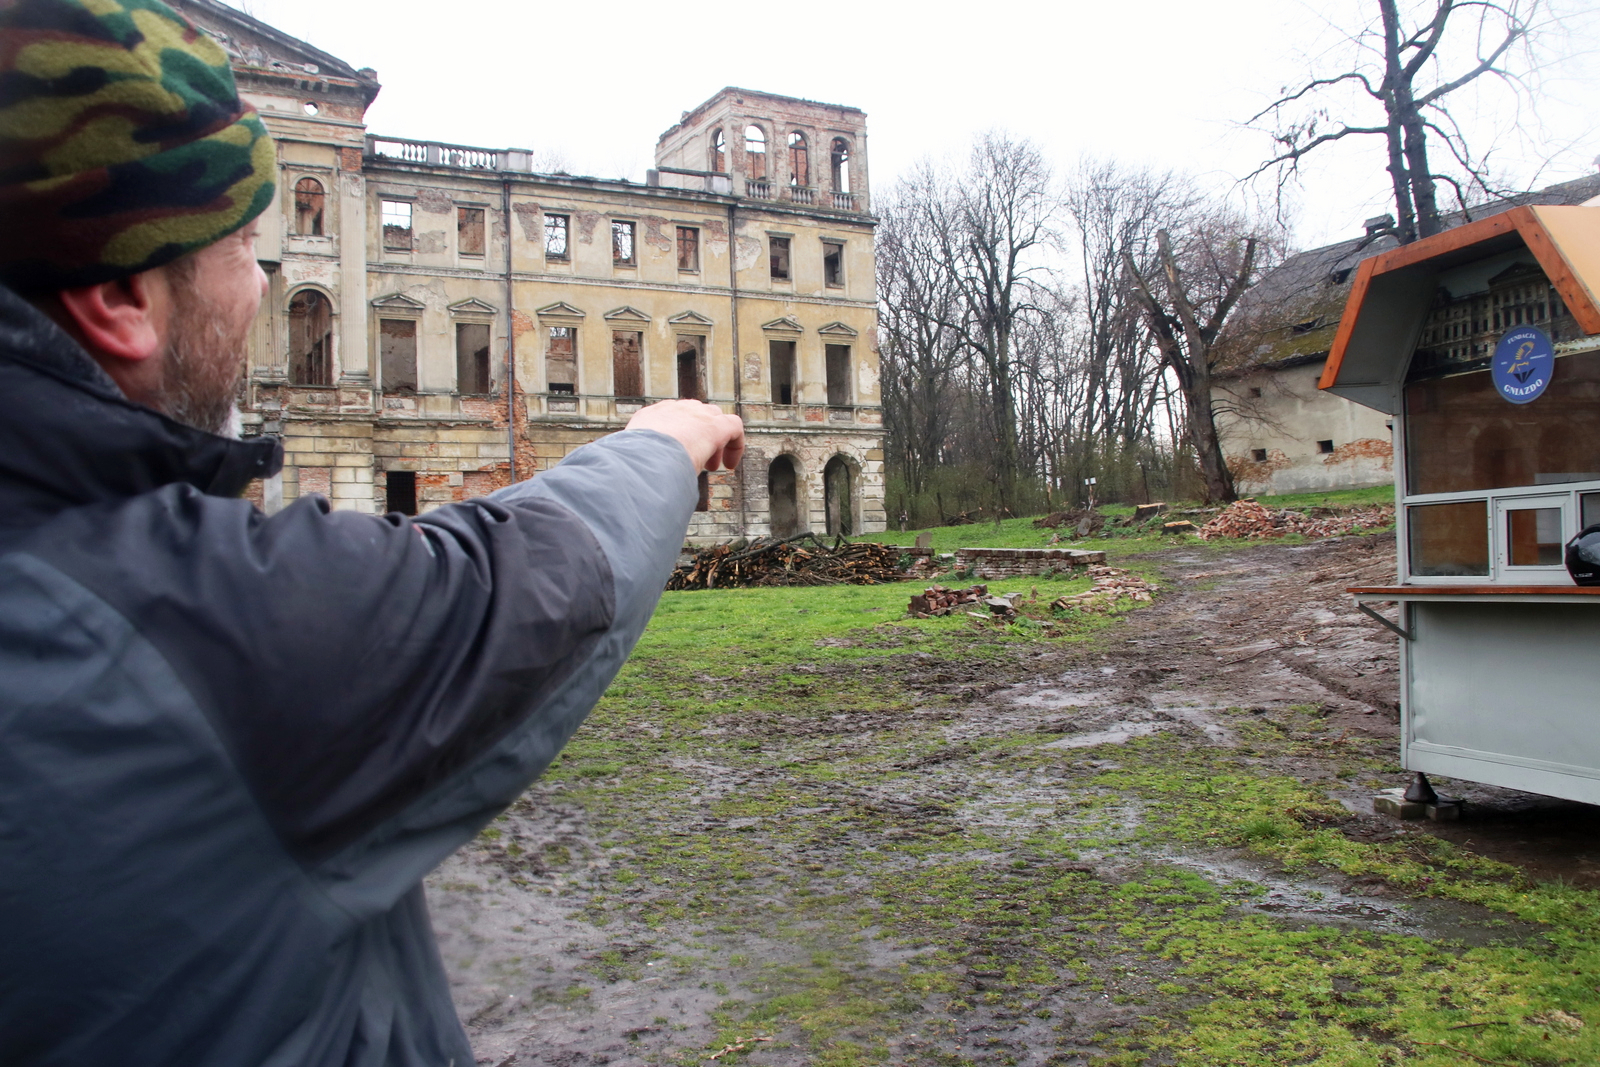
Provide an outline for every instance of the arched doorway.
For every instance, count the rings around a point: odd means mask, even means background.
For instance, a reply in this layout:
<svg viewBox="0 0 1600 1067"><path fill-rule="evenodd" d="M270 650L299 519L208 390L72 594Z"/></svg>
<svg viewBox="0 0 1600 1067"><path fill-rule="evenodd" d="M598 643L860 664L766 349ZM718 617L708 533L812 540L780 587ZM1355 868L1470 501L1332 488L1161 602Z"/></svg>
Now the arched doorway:
<svg viewBox="0 0 1600 1067"><path fill-rule="evenodd" d="M775 459L769 467L768 476L768 490L770 525L772 535L779 538L791 537L801 532L800 510L798 503L798 474L793 457L782 455Z"/></svg>
<svg viewBox="0 0 1600 1067"><path fill-rule="evenodd" d="M826 532L830 535L854 535L857 531L854 499L855 481L853 469L844 456L836 455L826 465L824 471L824 485L826 516Z"/></svg>

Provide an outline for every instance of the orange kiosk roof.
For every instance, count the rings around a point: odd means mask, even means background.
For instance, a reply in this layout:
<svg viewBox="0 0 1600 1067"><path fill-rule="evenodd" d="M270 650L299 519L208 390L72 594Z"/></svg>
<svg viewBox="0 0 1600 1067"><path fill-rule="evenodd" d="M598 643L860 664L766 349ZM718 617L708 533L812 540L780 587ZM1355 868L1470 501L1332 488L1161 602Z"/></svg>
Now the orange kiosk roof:
<svg viewBox="0 0 1600 1067"><path fill-rule="evenodd" d="M1521 206L1441 233L1364 260L1359 266L1319 386L1348 400L1391 414L1398 412L1402 379L1435 298L1443 271L1525 247L1544 271L1577 323L1588 334L1600 334L1600 207L1562 206Z"/></svg>

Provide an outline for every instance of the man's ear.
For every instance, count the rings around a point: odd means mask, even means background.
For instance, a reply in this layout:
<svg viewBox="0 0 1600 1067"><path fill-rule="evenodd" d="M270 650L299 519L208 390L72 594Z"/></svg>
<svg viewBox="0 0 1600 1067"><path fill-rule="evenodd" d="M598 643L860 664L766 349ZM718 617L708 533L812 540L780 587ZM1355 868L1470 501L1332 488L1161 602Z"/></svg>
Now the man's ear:
<svg viewBox="0 0 1600 1067"><path fill-rule="evenodd" d="M61 290L57 295L60 305L86 347L103 355L136 362L146 360L160 350L166 310L157 289L156 271L147 271L124 278L91 286Z"/></svg>

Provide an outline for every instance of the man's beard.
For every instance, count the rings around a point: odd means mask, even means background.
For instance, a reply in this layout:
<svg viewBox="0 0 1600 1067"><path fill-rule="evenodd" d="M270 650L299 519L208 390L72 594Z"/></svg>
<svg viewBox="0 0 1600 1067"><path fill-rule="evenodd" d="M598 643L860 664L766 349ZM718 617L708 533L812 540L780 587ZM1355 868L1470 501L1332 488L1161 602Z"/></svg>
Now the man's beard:
<svg viewBox="0 0 1600 1067"><path fill-rule="evenodd" d="M236 401L245 366L251 320L233 328L191 293L179 290L169 327L169 339L163 355L163 375L152 405L159 411L178 422L206 432L234 437L239 434Z"/></svg>

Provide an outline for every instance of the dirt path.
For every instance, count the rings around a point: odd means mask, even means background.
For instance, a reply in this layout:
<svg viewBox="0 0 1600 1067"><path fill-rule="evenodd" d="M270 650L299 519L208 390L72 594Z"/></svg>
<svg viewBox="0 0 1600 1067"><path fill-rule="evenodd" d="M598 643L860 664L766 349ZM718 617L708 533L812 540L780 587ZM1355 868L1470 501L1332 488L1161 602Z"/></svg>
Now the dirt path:
<svg viewBox="0 0 1600 1067"><path fill-rule="evenodd" d="M747 686L770 698L776 685L789 695L778 710L727 714L688 728L647 708L586 726L576 745L632 754L595 777L541 782L473 847L456 856L429 881L446 966L482 1064L1082 1063L1119 1048L1129 1064L1201 1011L1207 994L1126 931L1190 908L1224 923L1267 916L1284 930L1304 927L1486 944L1508 934L1482 908L1412 898L1383 878L1341 875L1322 866L1286 873L1282 865L1231 844L1154 845L1145 827L1175 815L1114 784L1157 765L1173 781L1244 773L1302 786L1345 807L1293 817L1335 828L1344 840L1379 846L1439 829L1384 821L1369 814L1374 786L1398 784L1396 638L1354 610L1343 589L1393 577L1392 537L1216 550L1200 545L1154 556L1165 592L1091 643L1020 645L999 658L932 655L915 649L850 666L794 664L782 675L752 671ZM1468 819L1444 831L1451 839L1536 875L1600 885L1595 809L1467 785ZM839 639L901 641L892 625ZM852 700L855 688L899 697Z"/></svg>

